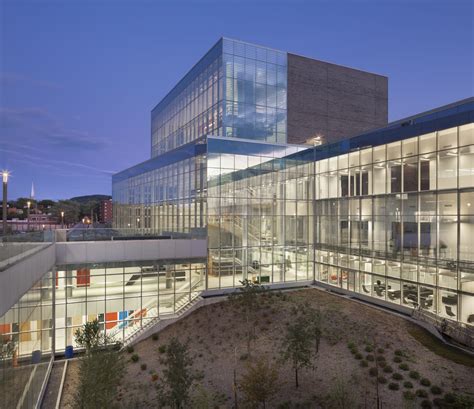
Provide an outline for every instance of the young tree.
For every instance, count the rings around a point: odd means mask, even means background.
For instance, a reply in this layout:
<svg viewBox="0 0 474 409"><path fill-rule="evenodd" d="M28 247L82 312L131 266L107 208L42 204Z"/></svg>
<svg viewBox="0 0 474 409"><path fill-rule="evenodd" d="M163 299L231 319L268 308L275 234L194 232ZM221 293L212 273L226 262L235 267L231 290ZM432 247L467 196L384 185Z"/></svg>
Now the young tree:
<svg viewBox="0 0 474 409"><path fill-rule="evenodd" d="M342 374L338 374L335 380L332 384L331 389L329 395L329 399L331 408L338 409L347 409L359 406L355 403L355 397L352 389L348 380Z"/></svg>
<svg viewBox="0 0 474 409"><path fill-rule="evenodd" d="M307 367L311 367L311 363L313 355L312 344L312 339L308 331L307 320L304 315L299 315L294 318L294 322L287 327L287 331L284 338L282 346L282 357L284 361L289 361L295 371L295 387L298 388L299 384L298 373L300 369Z"/></svg>
<svg viewBox="0 0 474 409"><path fill-rule="evenodd" d="M278 388L278 372L276 366L270 364L265 358L260 357L252 364L248 363L246 372L242 377L240 381L240 388L244 394L248 402L253 405L259 405L261 404L264 409L266 408L266 404L271 398Z"/></svg>
<svg viewBox="0 0 474 409"><path fill-rule="evenodd" d="M76 396L75 407L79 409L99 408L109 408L113 407L117 388L123 376L125 368L125 364L122 356L119 352L119 344L115 344L114 348L110 348L112 340L101 333L98 321L87 322L83 327L75 332L75 339L77 344L81 347L85 348L85 355L80 359L79 374L79 383Z"/></svg>
<svg viewBox="0 0 474 409"><path fill-rule="evenodd" d="M247 354L251 356L251 341L255 336L255 332L256 322L255 315L259 308L259 296L267 290L264 286L254 283L247 279L240 281L243 287L239 287L239 291L234 293L229 297L232 303L239 308L243 309L246 329L247 349Z"/></svg>
<svg viewBox="0 0 474 409"><path fill-rule="evenodd" d="M166 355L162 363L167 367L163 371L163 384L159 389L160 394L159 399L163 405L167 405L174 409L184 409L190 400L190 390L193 384L196 379L196 375L192 369L193 361L189 353L187 345L179 342L176 338L172 338L166 349Z"/></svg>

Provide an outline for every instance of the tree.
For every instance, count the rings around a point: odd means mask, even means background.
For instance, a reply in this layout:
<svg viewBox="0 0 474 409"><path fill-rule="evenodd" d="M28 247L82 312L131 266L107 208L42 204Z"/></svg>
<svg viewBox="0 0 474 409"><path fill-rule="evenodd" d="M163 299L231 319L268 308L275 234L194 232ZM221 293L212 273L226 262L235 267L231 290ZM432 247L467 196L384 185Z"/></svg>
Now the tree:
<svg viewBox="0 0 474 409"><path fill-rule="evenodd" d="M189 353L187 345L179 342L176 338L172 338L166 349L166 355L162 363L167 367L163 371L163 383L159 388L159 399L162 405L167 405L175 409L184 409L190 400L190 390L193 384L196 379L196 375L192 369L193 361Z"/></svg>
<svg viewBox="0 0 474 409"><path fill-rule="evenodd" d="M276 366L270 364L264 357L259 357L254 364L247 363L247 370L240 380L240 388L244 394L248 402L253 405L260 404L266 409L266 404L271 398L278 388L278 372Z"/></svg>
<svg viewBox="0 0 474 409"><path fill-rule="evenodd" d="M85 355L80 359L79 374L79 382L75 402L75 407L79 409L99 408L110 408L114 406L116 392L119 384L124 374L125 364L122 356L119 351L120 344L113 344L113 348L109 347L113 340L101 333L98 321L86 322L83 327L75 332L75 340L78 346L85 348Z"/></svg>
<svg viewBox="0 0 474 409"><path fill-rule="evenodd" d="M246 329L247 349L247 354L251 356L251 341L255 336L255 331L256 323L255 314L259 309L259 295L260 295L268 290L264 286L254 283L247 279L240 281L243 286L238 288L238 292L231 294L230 301L237 307L243 310Z"/></svg>
<svg viewBox="0 0 474 409"><path fill-rule="evenodd" d="M56 217L59 220L61 220L61 212L64 211L64 224L71 224L75 223L79 221L80 213L80 205L74 201L66 200L61 200L56 203L51 210L52 215Z"/></svg>
<svg viewBox="0 0 474 409"><path fill-rule="evenodd" d="M288 325L287 330L282 345L282 357L284 361L289 361L295 371L295 387L298 388L299 384L298 373L300 369L307 367L311 367L311 363L313 355L312 344L312 338L308 330L307 321L306 317L303 315L298 315L294 318L294 322Z"/></svg>

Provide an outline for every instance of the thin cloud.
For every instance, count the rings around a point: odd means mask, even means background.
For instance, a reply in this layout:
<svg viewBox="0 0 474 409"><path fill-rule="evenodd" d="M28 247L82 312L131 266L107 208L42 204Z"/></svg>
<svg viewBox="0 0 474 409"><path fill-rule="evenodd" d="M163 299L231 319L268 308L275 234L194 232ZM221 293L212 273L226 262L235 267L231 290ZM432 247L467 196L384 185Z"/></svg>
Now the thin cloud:
<svg viewBox="0 0 474 409"><path fill-rule="evenodd" d="M63 89L62 86L54 82L44 80L40 80L29 77L21 74L15 73L0 73L0 85L4 86L11 85L25 84L34 86L39 87L47 88L51 90L56 90L58 91Z"/></svg>
<svg viewBox="0 0 474 409"><path fill-rule="evenodd" d="M46 158L42 160L42 164L45 165L50 164L54 164L61 165L60 169L65 167L63 166L71 166L77 168L85 169L91 171L91 170L100 173L107 175L111 175L117 172L115 171L102 169L95 167L78 163L53 159ZM10 149L0 148L0 152L4 152L8 154L15 155L27 158L31 161L36 161L40 159L36 156L34 156L24 152L20 152Z"/></svg>
<svg viewBox="0 0 474 409"><path fill-rule="evenodd" d="M57 148L80 150L92 149L97 150L105 149L108 144L104 139L92 136L87 132L69 128L63 126L59 120L47 111L41 108L34 107L32 108L16 109L0 108L0 140L22 140L32 144L42 143Z"/></svg>

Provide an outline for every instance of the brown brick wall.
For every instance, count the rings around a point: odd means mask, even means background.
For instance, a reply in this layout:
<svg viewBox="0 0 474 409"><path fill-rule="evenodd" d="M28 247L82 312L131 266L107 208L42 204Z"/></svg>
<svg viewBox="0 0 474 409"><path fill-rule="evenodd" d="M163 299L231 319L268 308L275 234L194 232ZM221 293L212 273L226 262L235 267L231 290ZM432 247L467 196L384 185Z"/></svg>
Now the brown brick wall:
<svg viewBox="0 0 474 409"><path fill-rule="evenodd" d="M388 78L374 74L291 54L288 54L288 143L304 143L309 139L317 135L321 135L323 143L336 141L368 130L386 125L388 121Z"/></svg>

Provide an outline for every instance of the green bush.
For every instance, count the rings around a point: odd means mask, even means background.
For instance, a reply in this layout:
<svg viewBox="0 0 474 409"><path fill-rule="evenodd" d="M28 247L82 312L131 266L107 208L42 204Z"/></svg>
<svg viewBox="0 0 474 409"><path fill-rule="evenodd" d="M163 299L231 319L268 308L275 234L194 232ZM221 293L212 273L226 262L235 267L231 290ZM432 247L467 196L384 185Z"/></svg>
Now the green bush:
<svg viewBox="0 0 474 409"><path fill-rule="evenodd" d="M429 409L433 407L433 406L430 400L424 399L421 403L421 408L425 409Z"/></svg>
<svg viewBox="0 0 474 409"><path fill-rule="evenodd" d="M350 349L354 349L356 346L354 342L349 342L348 344L348 348Z"/></svg>
<svg viewBox="0 0 474 409"><path fill-rule="evenodd" d="M386 351L382 348L378 348L377 351L377 353L382 354Z"/></svg>
<svg viewBox="0 0 474 409"><path fill-rule="evenodd" d="M354 355L355 359L359 360L363 359L363 357L361 353L357 353Z"/></svg>
<svg viewBox="0 0 474 409"><path fill-rule="evenodd" d="M131 357L132 362L136 362L134 363L138 362L139 358L140 357L136 354L133 354Z"/></svg>
<svg viewBox="0 0 474 409"><path fill-rule="evenodd" d="M411 391L407 390L409 391L404 391L403 396L405 400L413 401L415 398L415 394Z"/></svg>
<svg viewBox="0 0 474 409"><path fill-rule="evenodd" d="M424 386L428 386L427 387L431 385L431 381L430 380L426 378L422 378L420 381L420 384Z"/></svg>
<svg viewBox="0 0 474 409"><path fill-rule="evenodd" d="M450 392L452 393L447 393L444 395L444 399L447 403L452 404L456 402L456 397L455 393L454 393Z"/></svg>
<svg viewBox="0 0 474 409"><path fill-rule="evenodd" d="M378 377L378 382L382 384L383 384L387 383L387 379L385 377L381 376Z"/></svg>
<svg viewBox="0 0 474 409"><path fill-rule="evenodd" d="M140 367L141 367L141 370L145 371L147 368L147 364L146 363L142 363Z"/></svg>
<svg viewBox="0 0 474 409"><path fill-rule="evenodd" d="M371 345L367 345L365 348L366 353L367 352L371 352L373 351L373 347Z"/></svg>
<svg viewBox="0 0 474 409"><path fill-rule="evenodd" d="M413 387L413 384L409 381L405 381L403 384L404 387L410 389L414 388Z"/></svg>
<svg viewBox="0 0 474 409"><path fill-rule="evenodd" d="M383 368L383 371L386 373L391 373L393 372L393 368L391 366L387 365Z"/></svg>
<svg viewBox="0 0 474 409"><path fill-rule="evenodd" d="M426 390L422 389L418 389L416 392L416 396L421 397L419 398L424 398L428 397L428 392L427 394Z"/></svg>
<svg viewBox="0 0 474 409"><path fill-rule="evenodd" d="M361 362L360 360L360 366L363 367L368 367L368 362L366 360L362 360Z"/></svg>
<svg viewBox="0 0 474 409"><path fill-rule="evenodd" d="M155 332L152 336L152 340L155 341L157 341L159 339L159 335L156 333Z"/></svg>
<svg viewBox="0 0 474 409"><path fill-rule="evenodd" d="M368 354L366 357L367 361L373 362L375 358L374 359L374 355Z"/></svg>
<svg viewBox="0 0 474 409"><path fill-rule="evenodd" d="M409 373L409 377L412 379L418 380L420 377L420 376L419 372L415 371L416 370L411 370Z"/></svg>
<svg viewBox="0 0 474 409"><path fill-rule="evenodd" d="M401 357L397 356L396 355L393 359L393 362L397 363L401 363L403 361Z"/></svg>
<svg viewBox="0 0 474 409"><path fill-rule="evenodd" d="M401 370L405 371L409 370L409 366L405 363L401 363L399 366L399 370L400 368Z"/></svg>
<svg viewBox="0 0 474 409"><path fill-rule="evenodd" d="M390 384L389 382L388 388L391 390L399 390L399 384L397 383L391 382Z"/></svg>
<svg viewBox="0 0 474 409"><path fill-rule="evenodd" d="M372 366L369 370L369 375L372 376L376 376L377 374L377 369L373 367Z"/></svg>
<svg viewBox="0 0 474 409"><path fill-rule="evenodd" d="M397 356L403 356L403 352L400 350L398 349L394 351L394 354Z"/></svg>
<svg viewBox="0 0 474 409"><path fill-rule="evenodd" d="M402 380L403 378L403 376L399 373L393 373L392 376L393 379L396 380Z"/></svg>
<svg viewBox="0 0 474 409"><path fill-rule="evenodd" d="M166 352L166 345L160 345L158 348L159 353L162 354Z"/></svg>
<svg viewBox="0 0 474 409"><path fill-rule="evenodd" d="M353 348L350 349L350 350L353 355L357 354L359 352L357 348L355 347Z"/></svg>
<svg viewBox="0 0 474 409"><path fill-rule="evenodd" d="M126 350L128 353L133 353L134 351L134 350L133 346L128 346L127 345Z"/></svg>
<svg viewBox="0 0 474 409"><path fill-rule="evenodd" d="M430 390L433 395L440 395L442 393L442 389L438 386L435 385L431 386Z"/></svg>
<svg viewBox="0 0 474 409"><path fill-rule="evenodd" d="M242 361L246 360L248 359L248 355L249 354L245 353L241 355L240 355L239 359Z"/></svg>

